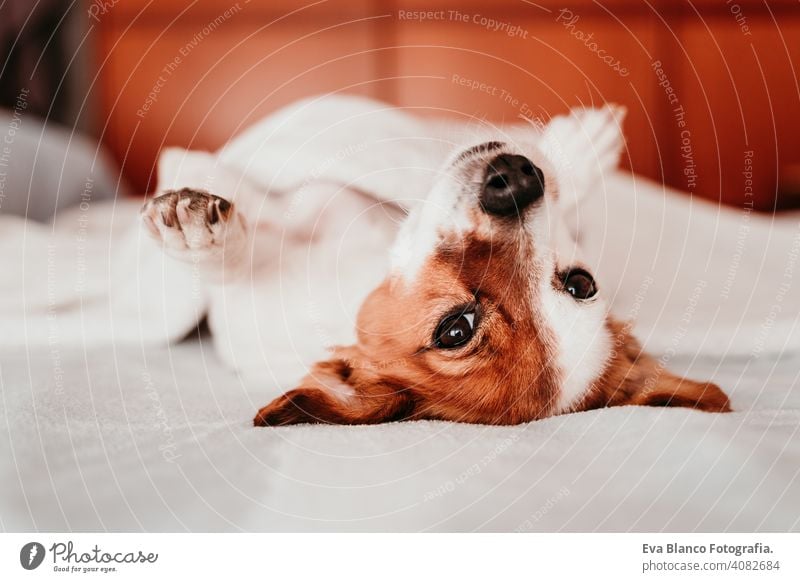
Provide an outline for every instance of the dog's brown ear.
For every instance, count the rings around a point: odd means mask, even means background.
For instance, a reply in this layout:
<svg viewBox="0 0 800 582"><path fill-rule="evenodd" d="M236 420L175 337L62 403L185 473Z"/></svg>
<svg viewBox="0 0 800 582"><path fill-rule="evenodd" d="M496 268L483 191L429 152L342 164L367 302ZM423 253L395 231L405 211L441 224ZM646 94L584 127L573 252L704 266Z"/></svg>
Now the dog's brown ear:
<svg viewBox="0 0 800 582"><path fill-rule="evenodd" d="M662 373L662 376L652 388L646 386L635 395L631 403L648 406L668 406L693 408L708 412L731 412L728 396L716 384L705 382L698 382L674 376L670 374Z"/></svg>
<svg viewBox="0 0 800 582"><path fill-rule="evenodd" d="M409 392L381 377L372 370L355 368L348 360L335 358L315 365L299 386L276 399L259 411L254 420L254 426L280 426L305 423L348 424L373 424L406 419L413 413L414 401Z"/></svg>
<svg viewBox="0 0 800 582"><path fill-rule="evenodd" d="M684 407L710 412L731 412L728 396L715 384L708 382L698 382L677 376L668 371L664 365L643 352L641 346L628 331L627 326L611 320L610 327L615 334L615 348L614 355L603 376L590 397L583 404L583 409L595 408L602 406L634 405Z"/></svg>

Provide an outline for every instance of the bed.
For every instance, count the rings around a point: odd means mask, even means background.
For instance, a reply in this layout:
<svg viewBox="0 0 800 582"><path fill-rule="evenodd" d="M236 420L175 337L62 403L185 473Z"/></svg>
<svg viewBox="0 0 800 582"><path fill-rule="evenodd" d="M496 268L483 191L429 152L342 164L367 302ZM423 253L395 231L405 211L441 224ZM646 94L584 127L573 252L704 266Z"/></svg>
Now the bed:
<svg viewBox="0 0 800 582"><path fill-rule="evenodd" d="M277 388L248 381L222 364L205 330L191 330L193 306L186 301L159 315L140 309L153 289L136 288L137 256L119 255L124 223L136 214L136 200L92 205L90 220L80 208L60 215L53 228L4 218L0 236L6 259L0 278L0 433L0 529L11 531L800 531L800 297L791 281L800 250L797 218L778 220L718 209L630 177L608 178L605 194L595 196L581 217L615 216L620 227L609 231L603 222L586 244L607 253L595 258L620 288L609 290L624 312L638 317L637 335L675 373L716 382L732 397L733 414L708 414L685 409L625 407L562 415L517 426L498 427L422 421L351 427L315 425L256 429L251 418ZM323 103L315 110L313 99L252 129L218 154L219 163L249 171L253 182L288 189L304 182L308 167L320 167L358 137L359 153L327 165L325 179L344 184L386 166L387 144L396 149L399 136L419 137L422 128L378 104L355 101ZM421 189L407 168L423 168L432 161L416 147L403 149L394 183L386 175L358 186L376 196L415 196ZM337 122L337 135L324 134L335 107L343 108L332 118L358 121L358 128ZM137 309L120 309L114 298L132 293ZM640 301L641 282L647 282L647 301ZM685 321L687 297L692 311L691 326ZM699 280L707 292L691 295Z"/></svg>
<svg viewBox="0 0 800 582"><path fill-rule="evenodd" d="M736 413L718 416L681 409L617 408L571 414L511 427L477 426L443 422L413 422L347 427L305 425L255 430L249 421L263 398L260 388L246 385L221 365L202 334L167 349L110 348L6 350L0 357L0 454L3 489L0 512L5 531L751 531L800 530L800 356L771 359L673 359L671 369L699 377L712 377L730 392ZM60 380L52 374L53 357L59 358Z"/></svg>

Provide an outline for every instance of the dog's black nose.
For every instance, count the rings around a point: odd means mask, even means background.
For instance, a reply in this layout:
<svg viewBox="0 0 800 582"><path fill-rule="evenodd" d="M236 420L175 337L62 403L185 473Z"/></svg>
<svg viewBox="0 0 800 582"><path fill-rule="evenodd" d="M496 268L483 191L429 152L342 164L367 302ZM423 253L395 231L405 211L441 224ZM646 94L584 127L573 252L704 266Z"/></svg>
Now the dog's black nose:
<svg viewBox="0 0 800 582"><path fill-rule="evenodd" d="M493 159L487 167L480 196L480 201L484 210L492 215L505 216L519 214L528 206L543 196L544 192L544 173L526 157L519 155L502 154Z"/></svg>

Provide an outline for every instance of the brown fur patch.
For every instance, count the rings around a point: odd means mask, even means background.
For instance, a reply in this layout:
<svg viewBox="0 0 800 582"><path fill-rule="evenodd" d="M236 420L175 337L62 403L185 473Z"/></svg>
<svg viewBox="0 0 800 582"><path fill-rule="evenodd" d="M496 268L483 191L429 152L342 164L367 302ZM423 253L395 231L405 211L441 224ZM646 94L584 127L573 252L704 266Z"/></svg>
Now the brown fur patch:
<svg viewBox="0 0 800 582"><path fill-rule="evenodd" d="M633 405L688 407L710 412L731 412L729 400L723 391L715 384L690 380L676 376L668 371L657 361L643 352L638 342L621 323L609 320L608 326L615 340L615 346L604 373L594 384L583 400L573 410L585 410L609 406Z"/></svg>
<svg viewBox="0 0 800 582"><path fill-rule="evenodd" d="M438 419L487 424L515 424L551 415L558 397L558 374L551 364L553 355L548 333L532 316L530 281L534 262L521 259L519 242L503 243L469 239L463 243L444 244L426 264L413 284L390 278L372 292L363 305L358 318L358 345L337 350L334 359L318 364L297 390L290 392L260 411L256 425L296 422L354 422L371 423L400 418ZM432 347L433 334L441 318L454 309L466 305L475 306L477 334L467 346L448 351ZM349 403L331 398L319 381L345 381L357 394Z"/></svg>

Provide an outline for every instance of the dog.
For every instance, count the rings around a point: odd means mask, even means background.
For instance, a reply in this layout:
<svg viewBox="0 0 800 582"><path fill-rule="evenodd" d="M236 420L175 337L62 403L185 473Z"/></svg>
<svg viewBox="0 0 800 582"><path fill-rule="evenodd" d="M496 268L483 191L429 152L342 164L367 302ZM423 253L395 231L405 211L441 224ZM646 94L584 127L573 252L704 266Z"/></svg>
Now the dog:
<svg viewBox="0 0 800 582"><path fill-rule="evenodd" d="M349 328L353 339L320 355L296 387L279 396L258 411L254 426L279 426L303 423L366 424L421 419L500 425L518 424L560 414L621 405L680 406L710 412L730 412L729 398L716 384L676 377L641 349L628 324L613 317L590 268L582 262L560 215L564 202L595 188L601 172L616 165L622 148L621 107L608 106L554 119L548 127L565 141L580 133L577 146L560 151L545 138L529 144L491 138L453 152L443 165L424 201L407 213L378 204L362 193L323 183L311 186L313 203L303 219L267 203L255 204L258 194L238 192L235 200L195 188L168 189L145 204L141 214L148 231L168 255L193 269L211 297L207 320L222 357L232 363L250 350L252 356L293 345L293 337L276 332L275 321L288 321L283 329L293 329L293 311L275 291L290 277L291 264L301 263L311 273L323 272L316 284L325 287L333 276L347 288L343 296L356 300L354 320L335 320L333 329ZM341 242L352 218L369 214L368 227ZM346 257L344 270L328 271L333 249ZM599 170L582 170L581 159L591 155L600 160ZM289 254L285 270L274 269L275 257L283 247ZM312 334L298 321L295 334ZM565 169L564 156L571 158L573 170ZM271 337L272 346L264 348L264 337Z"/></svg>

